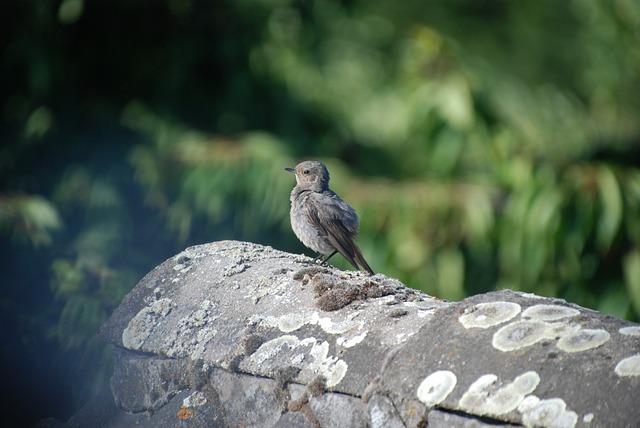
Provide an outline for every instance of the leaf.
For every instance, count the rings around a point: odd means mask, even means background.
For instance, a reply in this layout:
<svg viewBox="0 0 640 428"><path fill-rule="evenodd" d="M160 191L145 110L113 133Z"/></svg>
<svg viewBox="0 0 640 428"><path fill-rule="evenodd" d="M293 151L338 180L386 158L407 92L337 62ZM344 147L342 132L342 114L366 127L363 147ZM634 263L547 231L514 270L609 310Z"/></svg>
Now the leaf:
<svg viewBox="0 0 640 428"><path fill-rule="evenodd" d="M438 276L438 282L439 296L449 300L461 300L465 295L464 290L465 262L464 258L458 249L449 248L439 252L436 260Z"/></svg>
<svg viewBox="0 0 640 428"><path fill-rule="evenodd" d="M602 211L599 216L596 233L596 241L601 250L607 251L611 245L619 229L621 223L623 211L623 202L619 184L611 168L607 166L601 166L597 171L597 176L596 178L599 189L600 197L602 205Z"/></svg>
<svg viewBox="0 0 640 428"><path fill-rule="evenodd" d="M625 284L627 289L636 313L640 313L640 250L635 250L626 255L623 261L623 265Z"/></svg>

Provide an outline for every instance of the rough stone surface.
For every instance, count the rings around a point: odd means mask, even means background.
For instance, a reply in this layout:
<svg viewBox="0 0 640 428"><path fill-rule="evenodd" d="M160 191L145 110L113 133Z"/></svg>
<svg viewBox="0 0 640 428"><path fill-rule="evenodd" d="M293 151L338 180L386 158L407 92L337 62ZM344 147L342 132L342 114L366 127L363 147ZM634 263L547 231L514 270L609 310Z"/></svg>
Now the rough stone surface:
<svg viewBox="0 0 640 428"><path fill-rule="evenodd" d="M248 243L225 241L189 248L160 265L139 282L102 328L100 337L116 346L116 364L110 387L65 424L46 419L39 426L172 427L188 426L203 427L245 426L250 427L458 427L513 426L584 427L637 426L640 416L640 327L560 300L509 291L487 293L453 303L429 297L380 274L372 276L315 265L311 259Z"/></svg>

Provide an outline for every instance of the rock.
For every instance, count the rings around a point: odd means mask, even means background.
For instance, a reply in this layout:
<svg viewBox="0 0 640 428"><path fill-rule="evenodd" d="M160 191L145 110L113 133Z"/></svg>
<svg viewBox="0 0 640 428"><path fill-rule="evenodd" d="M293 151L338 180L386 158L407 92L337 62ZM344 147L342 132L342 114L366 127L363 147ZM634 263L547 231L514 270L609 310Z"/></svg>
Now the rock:
<svg viewBox="0 0 640 428"><path fill-rule="evenodd" d="M515 426L584 427L637 426L640 416L640 326L559 300L511 291L492 292L453 303L433 298L387 277L318 266L308 257L289 254L256 244L227 241L191 247L154 269L129 293L100 332L101 338L115 345L116 363L110 391L98 396L67 423L52 426L162 427L166 426L355 427L452 427Z"/></svg>

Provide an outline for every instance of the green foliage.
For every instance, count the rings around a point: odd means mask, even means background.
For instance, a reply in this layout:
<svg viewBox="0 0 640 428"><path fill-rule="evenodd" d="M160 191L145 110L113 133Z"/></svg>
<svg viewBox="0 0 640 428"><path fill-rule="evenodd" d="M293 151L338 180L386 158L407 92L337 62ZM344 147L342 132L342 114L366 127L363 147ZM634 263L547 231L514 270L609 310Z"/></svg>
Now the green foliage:
<svg viewBox="0 0 640 428"><path fill-rule="evenodd" d="M16 4L26 22L11 23L12 38L3 65L15 84L5 91L2 139L10 143L0 149L0 233L12 238L12 249L27 244L50 249L46 256L54 322L46 333L80 364L76 377L87 384L100 385L109 368L94 377L86 374L109 354L95 342L95 331L141 275L186 245L222 239L244 239L310 255L295 239L288 222L288 195L295 182L282 169L305 157L324 160L332 174L332 188L357 209L361 219L360 247L375 271L396 277L411 286L449 300L504 287L563 298L622 317L640 319L640 82L640 7L635 0L595 1L480 2L463 0L450 2L320 1L168 2L114 1L108 11L98 3L66 0L57 5L47 2ZM137 20L153 11L161 26L144 25ZM125 30L114 33L109 22L124 22ZM334 257L331 262L348 269L346 262Z"/></svg>
<svg viewBox="0 0 640 428"><path fill-rule="evenodd" d="M41 196L29 195L10 195L8 196L0 196L0 233L10 234L14 241L22 243L28 243L36 247L46 245L52 244L52 233L61 227L61 221L57 209L47 200Z"/></svg>
<svg viewBox="0 0 640 428"><path fill-rule="evenodd" d="M146 191L146 202L164 216L168 230L176 233L181 243L196 240L194 223L211 225L215 228L227 228L242 236L260 237L269 225L281 224L288 212L287 204L280 199L289 192L291 177L282 171L284 165L289 165L294 162L286 153L286 145L267 133L255 132L232 138L226 137L211 137L164 121L137 103L133 103L126 108L123 115L123 122L147 137L149 144L141 144L132 149L129 159L134 168L136 179ZM211 232L223 238L227 233L221 230Z"/></svg>
<svg viewBox="0 0 640 428"><path fill-rule="evenodd" d="M65 252L52 257L50 288L54 298L61 305L58 321L48 330L48 335L57 339L63 351L74 357L78 373L87 372L88 380L76 387L79 396L93 395L100 390L110 375L111 355L97 339L97 331L139 277L134 264L127 260L127 241L132 232L129 226L130 214L125 211L124 202L115 183L108 178L93 178L86 168L77 166L68 168L53 193L53 199L62 209L66 217L75 220L76 224L69 224L67 232L57 242L65 247Z"/></svg>

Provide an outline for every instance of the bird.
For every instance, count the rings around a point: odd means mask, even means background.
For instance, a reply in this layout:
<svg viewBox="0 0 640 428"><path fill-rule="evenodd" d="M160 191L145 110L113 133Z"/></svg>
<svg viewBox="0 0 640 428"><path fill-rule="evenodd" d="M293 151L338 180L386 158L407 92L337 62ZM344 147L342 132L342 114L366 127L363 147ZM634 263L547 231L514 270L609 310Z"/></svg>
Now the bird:
<svg viewBox="0 0 640 428"><path fill-rule="evenodd" d="M290 199L291 203L290 216L292 229L299 240L306 246L319 254L319 258L324 264L338 252L352 265L359 271L361 267L371 275L375 274L354 241L359 229L359 219L354 209L329 188L329 173L325 165L318 161L308 160L300 163L294 168L284 168L284 170L295 174L296 184L291 193ZM322 259L325 254L326 258Z"/></svg>

